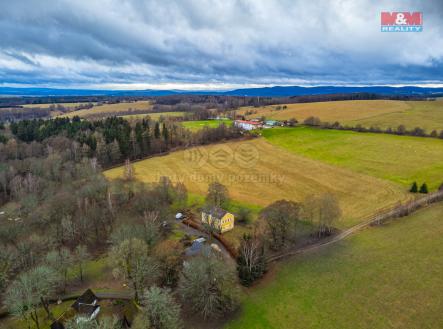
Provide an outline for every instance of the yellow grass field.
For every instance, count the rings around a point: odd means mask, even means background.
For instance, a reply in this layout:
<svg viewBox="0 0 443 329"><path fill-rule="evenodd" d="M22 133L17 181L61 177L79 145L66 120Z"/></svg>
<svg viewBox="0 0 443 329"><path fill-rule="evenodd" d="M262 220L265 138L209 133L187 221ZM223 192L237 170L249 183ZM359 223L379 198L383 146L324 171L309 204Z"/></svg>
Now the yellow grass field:
<svg viewBox="0 0 443 329"><path fill-rule="evenodd" d="M244 107L240 109L239 114L244 114L248 111L257 112L249 115L248 118L254 118L264 116L268 119L284 120L292 118L302 121L311 116L319 117L323 121L333 122L337 121L343 124L354 125L360 124L369 128L372 124L381 128L396 127L401 124L410 129L414 128L418 126L425 129L429 132L433 130L443 130L443 99L435 101L408 101L374 100L340 101L309 103L291 104L286 104L287 109L281 110L276 110L277 105L256 108L252 107Z"/></svg>
<svg viewBox="0 0 443 329"><path fill-rule="evenodd" d="M264 139L257 139L249 141L233 142L202 147L176 152L166 156L152 158L134 163L136 178L145 182L158 181L160 176L169 176L172 181L183 181L190 192L202 195L206 194L208 183L216 179L228 187L231 198L237 201L261 206L265 206L278 199L289 199L302 202L306 196L326 192L331 192L337 196L343 211L343 217L340 227L348 227L358 222L364 216L371 214L378 209L395 203L408 197L405 189L393 183L303 157L272 145ZM105 175L110 179L120 177L124 169L120 167L105 171Z"/></svg>
<svg viewBox="0 0 443 329"><path fill-rule="evenodd" d="M142 119L148 116L152 119L154 120L158 120L161 116L166 117L177 117L182 116L186 113L184 112L163 112L159 113L139 114L131 114L119 116L124 118L127 120L138 119Z"/></svg>
<svg viewBox="0 0 443 329"><path fill-rule="evenodd" d="M111 104L95 105L94 108L75 111L61 115L61 116L68 117L78 116L83 118L94 117L103 115L103 116L115 114L119 114L122 112L126 112L136 114L136 112L147 111L151 109L152 105L150 101L138 101L134 102L126 102Z"/></svg>

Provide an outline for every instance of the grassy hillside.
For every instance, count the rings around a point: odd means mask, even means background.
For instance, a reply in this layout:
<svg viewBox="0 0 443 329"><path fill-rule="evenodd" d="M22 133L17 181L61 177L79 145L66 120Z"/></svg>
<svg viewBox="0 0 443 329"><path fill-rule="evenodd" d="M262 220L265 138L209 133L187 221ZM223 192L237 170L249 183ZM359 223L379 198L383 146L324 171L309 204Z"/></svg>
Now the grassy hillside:
<svg viewBox="0 0 443 329"><path fill-rule="evenodd" d="M304 127L284 128L263 130L263 134L268 141L293 153L334 165L346 168L361 173L385 179L408 186L414 181L427 183L429 187L435 189L443 182L443 140L426 138L380 134L360 133L349 131L326 130Z"/></svg>
<svg viewBox="0 0 443 329"><path fill-rule="evenodd" d="M370 228L332 246L300 256L279 265L276 271L270 274L272 282L267 280L244 296L243 309L239 317L227 325L225 329L249 328L284 329L301 328L317 329L330 328L344 329L427 328L440 328L443 322L442 302L443 280L443 241L441 237L443 233L443 205L439 204L383 227Z"/></svg>
<svg viewBox="0 0 443 329"><path fill-rule="evenodd" d="M136 177L142 181L149 182L158 180L160 176L168 176L174 181L183 181L191 192L202 195L206 194L208 183L216 178L228 187L232 199L249 204L265 206L274 201L282 198L302 201L306 196L328 191L336 195L339 199L344 212L344 219L340 225L344 227L357 223L361 216L367 215L384 206L392 204L406 197L405 189L386 181L366 175L359 174L350 170L330 165L303 157L274 146L262 138L250 141L213 145L185 151L175 152L169 155L145 160L134 164ZM121 176L124 170L120 167L105 172L106 177L113 178Z"/></svg>
<svg viewBox="0 0 443 329"><path fill-rule="evenodd" d="M383 115L369 117L361 120L354 120L350 123L361 124L365 126L377 126L382 128L397 127L400 123L411 129L417 127L424 128L428 133L435 129L435 130L439 131L443 130L443 99L439 99L438 101L433 101L403 102L408 105L408 109L403 112L397 112L387 113Z"/></svg>
<svg viewBox="0 0 443 329"><path fill-rule="evenodd" d="M194 131L197 130L201 129L205 127L215 128L219 126L219 125L223 123L226 125L232 125L232 121L230 120L201 120L197 121L186 121L182 123L184 127Z"/></svg>
<svg viewBox="0 0 443 329"><path fill-rule="evenodd" d="M343 124L354 125L360 124L367 127L376 126L383 128L391 127L395 128L402 124L411 129L418 126L423 128L430 132L434 129L439 130L443 130L443 100L433 101L402 101L380 100L361 100L357 101L342 101L294 104L286 104L287 109L281 110L276 110L277 105L262 107L263 108L244 107L238 112L243 114L249 111L257 112L247 116L250 118L264 116L269 119L283 120L293 118L302 121L308 117L313 116L319 117L323 121L333 122L338 121Z"/></svg>

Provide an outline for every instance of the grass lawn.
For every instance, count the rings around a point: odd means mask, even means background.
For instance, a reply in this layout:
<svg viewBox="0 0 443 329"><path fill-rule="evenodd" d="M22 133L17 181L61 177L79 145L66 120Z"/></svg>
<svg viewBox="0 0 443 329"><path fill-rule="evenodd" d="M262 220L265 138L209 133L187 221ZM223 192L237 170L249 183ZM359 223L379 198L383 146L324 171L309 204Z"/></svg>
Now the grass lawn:
<svg viewBox="0 0 443 329"><path fill-rule="evenodd" d="M325 328L350 329L365 328L369 329L402 328L440 328L443 323L442 301L443 283L443 239L443 205L439 204L423 210L407 218L403 218L381 227L370 228L342 241L335 245L299 256L278 265L269 278L243 296L242 311L238 317L226 325L226 329L249 328L260 329Z"/></svg>
<svg viewBox="0 0 443 329"><path fill-rule="evenodd" d="M361 133L349 131L327 130L303 127L295 128L281 128L264 130L263 135L269 142L293 153L326 163L349 169L356 172L392 181L407 187L415 180L420 184L424 182L432 189L436 189L443 181L443 140L419 137L401 136L383 134Z"/></svg>
<svg viewBox="0 0 443 329"><path fill-rule="evenodd" d="M105 273L110 271L108 263L110 261L105 257L87 261L83 265L83 275L84 281L98 281L101 277L105 275ZM79 280L79 270L78 266L74 265L68 272L68 280Z"/></svg>
<svg viewBox="0 0 443 329"><path fill-rule="evenodd" d="M19 317L15 317L9 316L0 320L0 328L5 329L23 329L28 328L26 321ZM53 314L56 319L61 315L67 310L68 310L74 301L71 300L60 303L59 305L55 304L50 304L50 309ZM50 327L52 321L46 318L46 313L42 307L38 311L40 326L40 328L45 329ZM36 327L30 318L31 329L37 328Z"/></svg>
<svg viewBox="0 0 443 329"><path fill-rule="evenodd" d="M186 128L194 131L199 130L205 127L214 128L218 127L219 125L223 123L226 125L232 125L232 120L199 120L197 121L188 121L182 122L182 125Z"/></svg>
<svg viewBox="0 0 443 329"><path fill-rule="evenodd" d="M213 145L175 152L166 156L152 158L134 163L136 179L146 182L158 181L160 176L169 176L173 182L183 181L190 192L199 195L205 195L210 181L218 180L228 187L231 199L244 204L262 207L280 199L290 199L302 202L306 196L326 192L330 192L338 196L344 215L340 226L347 227L360 221L361 217L371 214L377 209L392 204L407 197L406 189L396 184L373 177L304 157L275 146L261 138L249 141L233 142ZM123 167L119 167L104 172L108 178L116 178L121 176L123 172Z"/></svg>
<svg viewBox="0 0 443 329"><path fill-rule="evenodd" d="M443 99L435 101L404 101L382 100L363 100L341 101L308 103L292 104L286 104L287 109L281 110L276 110L277 105L267 106L258 108L250 107L244 107L240 109L239 114L243 114L247 111L257 112L249 115L248 118L254 118L264 116L269 119L283 120L293 118L302 121L308 117L313 116L319 117L323 121L333 122L337 121L341 123L354 126L358 124L368 127L373 126L377 126L381 128L386 128L390 127L395 128L401 124L405 125L409 130L419 126L430 132L434 129L439 130L443 130Z"/></svg>

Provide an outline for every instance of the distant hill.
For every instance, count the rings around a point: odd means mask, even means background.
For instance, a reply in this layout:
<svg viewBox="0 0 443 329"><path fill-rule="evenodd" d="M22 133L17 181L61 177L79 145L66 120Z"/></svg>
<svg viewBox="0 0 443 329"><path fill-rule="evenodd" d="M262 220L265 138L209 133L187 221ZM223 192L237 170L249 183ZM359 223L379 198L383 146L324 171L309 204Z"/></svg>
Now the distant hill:
<svg viewBox="0 0 443 329"><path fill-rule="evenodd" d="M239 89L226 92L226 94L236 96L294 96L311 95L334 94L359 93L369 93L385 95L426 95L443 94L443 88L427 88L411 86L405 87L374 86L366 87L350 87L328 86L309 87L291 86L277 86L275 87L261 88Z"/></svg>
<svg viewBox="0 0 443 329"><path fill-rule="evenodd" d="M358 93L368 93L384 95L398 95L443 96L443 88L428 88L411 86L403 87L376 86L358 87L323 86L313 87L291 86L277 86L273 87L253 88L240 89L225 91L196 91L174 90L99 90L77 89L28 88L20 88L0 87L0 96L153 96L151 97L182 94L199 95L215 95L238 96L253 96L282 97L312 95L339 94Z"/></svg>

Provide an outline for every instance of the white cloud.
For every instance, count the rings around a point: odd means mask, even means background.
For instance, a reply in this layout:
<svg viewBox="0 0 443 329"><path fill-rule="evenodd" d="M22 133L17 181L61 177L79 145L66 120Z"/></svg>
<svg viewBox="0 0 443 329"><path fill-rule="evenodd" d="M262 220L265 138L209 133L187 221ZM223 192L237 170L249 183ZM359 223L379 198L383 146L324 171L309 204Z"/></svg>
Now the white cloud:
<svg viewBox="0 0 443 329"><path fill-rule="evenodd" d="M70 0L25 0L18 2L9 1L2 4L0 18L0 83L36 82L41 84L165 86L169 84L213 86L268 84L383 83L402 83L441 82L443 74L443 4L439 1L399 0L383 1L363 0L322 0L318 1L290 0L273 1L269 0L184 0L178 1L144 0ZM380 12L399 9L424 12L424 33L380 33Z"/></svg>

